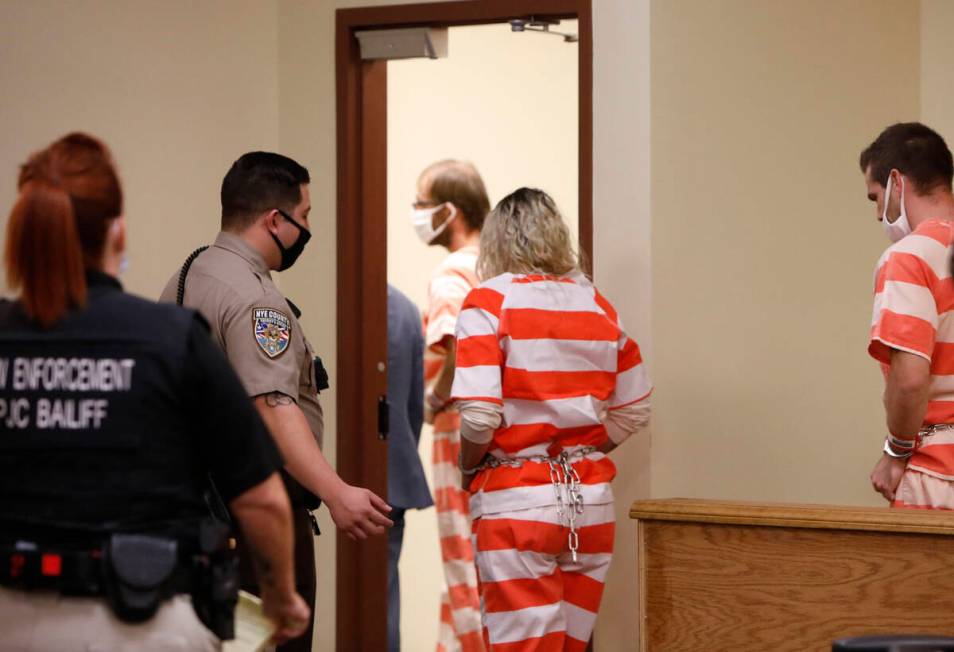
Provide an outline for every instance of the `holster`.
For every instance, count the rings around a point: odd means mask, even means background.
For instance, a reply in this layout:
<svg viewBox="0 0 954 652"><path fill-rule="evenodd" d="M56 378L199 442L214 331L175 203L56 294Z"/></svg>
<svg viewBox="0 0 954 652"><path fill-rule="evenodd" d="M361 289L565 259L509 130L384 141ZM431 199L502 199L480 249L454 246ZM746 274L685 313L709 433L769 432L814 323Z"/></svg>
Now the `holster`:
<svg viewBox="0 0 954 652"><path fill-rule="evenodd" d="M193 605L196 614L206 627L222 640L234 639L235 633L234 609L238 601L239 577L238 558L232 546L228 545L228 528L212 520L203 523L200 528L199 544L201 554L196 571L196 582L192 593Z"/></svg>
<svg viewBox="0 0 954 652"><path fill-rule="evenodd" d="M238 600L238 563L227 525L208 517L198 524L198 531L181 538L155 534L114 533L88 548L74 548L43 545L17 539L5 543L0 536L0 586L27 591L37 589L57 591L65 595L103 596L118 618L128 623L141 623L153 617L164 600L181 593L190 594L196 614L203 623L222 640L234 639L234 610Z"/></svg>
<svg viewBox="0 0 954 652"><path fill-rule="evenodd" d="M178 542L174 539L150 535L117 533L110 536L103 552L103 583L107 600L117 617L126 622L137 623L150 619L156 612L164 599L175 592L173 583L179 563Z"/></svg>

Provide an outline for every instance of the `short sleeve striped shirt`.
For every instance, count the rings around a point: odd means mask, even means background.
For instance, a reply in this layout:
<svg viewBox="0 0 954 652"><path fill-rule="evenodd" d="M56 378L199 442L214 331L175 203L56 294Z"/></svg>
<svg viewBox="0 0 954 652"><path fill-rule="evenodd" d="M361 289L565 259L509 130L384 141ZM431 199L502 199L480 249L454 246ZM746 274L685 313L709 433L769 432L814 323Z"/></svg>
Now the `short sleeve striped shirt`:
<svg viewBox="0 0 954 652"><path fill-rule="evenodd" d="M453 390L454 399L489 401L503 405L502 424L493 437L490 453L504 457L525 457L600 445L608 439L602 420L605 412L640 401L648 396L652 389L637 343L624 334L615 310L582 273L566 277L505 274L488 280L470 293L464 303L457 325L457 364ZM548 466L542 463L526 463L518 468L502 466L477 479L472 487L481 487L483 513L551 504L553 497ZM601 453L594 453L575 465L584 485L584 501L593 504L608 502L608 483L615 475L615 464Z"/></svg>
<svg viewBox="0 0 954 652"><path fill-rule="evenodd" d="M870 355L880 362L885 375L889 369L891 350L895 349L921 356L930 362L931 376L928 407L923 425L954 423L954 291L949 268L954 240L954 225L949 221L936 219L922 222L915 231L887 249L880 259L876 270L874 304L868 351ZM910 460L909 467L940 477L954 479L954 440L946 444L947 437L936 436L925 440L924 445Z"/></svg>
<svg viewBox="0 0 954 652"><path fill-rule="evenodd" d="M435 380L446 358L446 351L442 344L445 337L455 335L455 328L460 310L466 296L479 283L476 271L476 264L479 251L477 247L467 246L449 254L433 272L428 288L428 299L427 306L423 314L423 324L425 340L425 356L424 367L425 381L429 384ZM435 430L439 432L454 431L459 430L459 416L455 410L447 410L436 415Z"/></svg>

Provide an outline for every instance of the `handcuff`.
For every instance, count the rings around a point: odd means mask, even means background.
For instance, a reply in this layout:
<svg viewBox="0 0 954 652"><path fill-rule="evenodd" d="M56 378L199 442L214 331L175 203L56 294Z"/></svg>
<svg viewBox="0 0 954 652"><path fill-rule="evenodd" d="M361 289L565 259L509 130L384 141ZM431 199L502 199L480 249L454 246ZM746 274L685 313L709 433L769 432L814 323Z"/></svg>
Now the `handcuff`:
<svg viewBox="0 0 954 652"><path fill-rule="evenodd" d="M919 430L914 437L909 439L897 437L890 433L886 437L883 447L883 452L894 459L906 459L912 456L915 451L922 447L924 438L932 436L943 430L950 430L954 429L954 424L935 424Z"/></svg>
<svg viewBox="0 0 954 652"><path fill-rule="evenodd" d="M462 475L465 476L473 475L487 467L485 463L486 457L475 466L472 468L465 468L463 465L463 453L461 452L458 456L458 467Z"/></svg>
<svg viewBox="0 0 954 652"><path fill-rule="evenodd" d="M918 447L919 439L918 435L913 439L901 439L890 434L886 436L883 447L883 452L894 459L906 459L910 458ZM898 448L903 452L896 452Z"/></svg>

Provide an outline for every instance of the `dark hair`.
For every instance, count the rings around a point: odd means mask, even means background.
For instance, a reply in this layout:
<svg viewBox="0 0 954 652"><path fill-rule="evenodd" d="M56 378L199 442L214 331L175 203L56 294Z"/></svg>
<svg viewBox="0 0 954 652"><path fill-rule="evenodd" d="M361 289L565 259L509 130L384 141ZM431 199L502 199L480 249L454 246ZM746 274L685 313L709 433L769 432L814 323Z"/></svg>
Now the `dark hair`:
<svg viewBox="0 0 954 652"><path fill-rule="evenodd" d="M482 178L476 168L471 163L453 160L444 160L430 166L420 175L430 180L430 196L438 204L449 202L455 205L462 213L469 226L473 229L480 230L490 209L490 204Z"/></svg>
<svg viewBox="0 0 954 652"><path fill-rule="evenodd" d="M866 172L870 165L872 179L884 185L891 170L896 169L912 180L920 192L927 193L939 188L951 189L954 172L954 164L951 153L942 137L935 131L918 122L895 124L884 129L874 142L860 154L860 165L862 172Z"/></svg>
<svg viewBox="0 0 954 652"><path fill-rule="evenodd" d="M279 154L267 152L248 152L235 161L223 179L221 190L222 230L244 230L263 212L273 209L280 209L290 213L301 200L300 185L310 183L308 170L292 159Z"/></svg>
<svg viewBox="0 0 954 652"><path fill-rule="evenodd" d="M85 268L96 268L101 262L107 232L113 219L121 215L123 200L121 187L109 150L100 140L82 133L71 133L31 156L21 169L18 181L19 195L11 211L6 230L5 264L8 285L13 289L22 288L20 300L27 315L45 328L60 320L72 308L83 307L86 299Z"/></svg>

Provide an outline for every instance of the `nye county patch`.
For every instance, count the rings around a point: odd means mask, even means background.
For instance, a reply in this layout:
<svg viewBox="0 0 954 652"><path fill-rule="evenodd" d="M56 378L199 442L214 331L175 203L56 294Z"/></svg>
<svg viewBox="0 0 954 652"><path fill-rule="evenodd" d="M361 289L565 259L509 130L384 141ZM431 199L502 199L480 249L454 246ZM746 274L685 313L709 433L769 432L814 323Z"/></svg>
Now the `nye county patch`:
<svg viewBox="0 0 954 652"><path fill-rule="evenodd" d="M288 316L280 311L268 308L254 308L253 313L253 320L254 334L256 341L262 350L271 358L277 357L287 349L290 341L291 331L291 324Z"/></svg>

